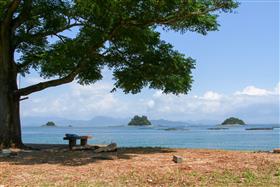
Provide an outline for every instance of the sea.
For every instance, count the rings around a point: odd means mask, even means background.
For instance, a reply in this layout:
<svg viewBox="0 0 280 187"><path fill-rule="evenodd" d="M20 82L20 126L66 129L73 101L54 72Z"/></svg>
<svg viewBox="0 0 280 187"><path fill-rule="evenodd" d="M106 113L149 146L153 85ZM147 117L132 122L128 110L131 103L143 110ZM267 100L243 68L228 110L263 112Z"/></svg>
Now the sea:
<svg viewBox="0 0 280 187"><path fill-rule="evenodd" d="M117 143L118 147L146 147L181 148L192 148L238 150L269 151L280 147L280 124L263 124L239 126L224 126L220 128L221 126L212 125L186 124L187 125L171 126L166 125L146 126L129 126L125 125L117 126L110 126L110 125L99 127L81 127L77 126L73 127L22 127L23 143L57 144L65 144L67 143L63 138L66 133L70 134L87 135L94 136L89 141L90 144L102 144ZM248 128L272 128L269 130L248 130Z"/></svg>

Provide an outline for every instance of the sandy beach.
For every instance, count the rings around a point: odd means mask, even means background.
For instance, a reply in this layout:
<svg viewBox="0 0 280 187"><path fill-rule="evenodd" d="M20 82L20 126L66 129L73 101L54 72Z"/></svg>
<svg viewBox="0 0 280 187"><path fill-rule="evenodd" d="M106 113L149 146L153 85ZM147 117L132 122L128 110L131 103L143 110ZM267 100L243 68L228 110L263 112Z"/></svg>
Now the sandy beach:
<svg viewBox="0 0 280 187"><path fill-rule="evenodd" d="M23 151L16 150L18 155L10 157L0 158L0 185L9 186L280 186L280 154L261 152L211 150L201 149L176 149L154 148L120 148L117 152L105 153L94 153L90 150L84 151L70 151L64 149L43 149L39 151ZM174 154L183 158L183 163L175 163L171 160Z"/></svg>

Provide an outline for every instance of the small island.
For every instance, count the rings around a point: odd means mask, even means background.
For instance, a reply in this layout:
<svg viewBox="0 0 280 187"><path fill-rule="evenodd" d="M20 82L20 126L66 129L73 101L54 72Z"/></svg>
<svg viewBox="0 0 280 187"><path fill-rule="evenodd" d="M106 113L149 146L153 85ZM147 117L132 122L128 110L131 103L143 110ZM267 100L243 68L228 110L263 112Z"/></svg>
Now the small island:
<svg viewBox="0 0 280 187"><path fill-rule="evenodd" d="M44 126L43 124L42 127L56 127L55 123L51 121L47 122Z"/></svg>
<svg viewBox="0 0 280 187"><path fill-rule="evenodd" d="M245 125L245 122L243 120L233 117L231 117L227 119L220 125Z"/></svg>
<svg viewBox="0 0 280 187"><path fill-rule="evenodd" d="M134 116L128 124L130 126L144 126L151 125L151 123L148 119L147 116L143 116L141 117L137 115L135 116Z"/></svg>

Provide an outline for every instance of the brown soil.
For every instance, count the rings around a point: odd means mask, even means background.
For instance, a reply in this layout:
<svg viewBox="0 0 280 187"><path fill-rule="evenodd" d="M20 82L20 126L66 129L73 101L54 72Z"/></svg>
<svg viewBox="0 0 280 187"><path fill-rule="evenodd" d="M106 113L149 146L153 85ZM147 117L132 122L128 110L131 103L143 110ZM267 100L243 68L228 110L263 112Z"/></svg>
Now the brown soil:
<svg viewBox="0 0 280 187"><path fill-rule="evenodd" d="M17 156L12 157L0 158L0 185L9 186L280 186L280 154L214 150L190 149L139 148L130 148L126 149L120 149L116 152L108 153L93 153L93 151L69 151L65 149L47 149L39 151L23 152L19 150ZM183 157L183 162L179 164L174 163L172 159L173 154Z"/></svg>

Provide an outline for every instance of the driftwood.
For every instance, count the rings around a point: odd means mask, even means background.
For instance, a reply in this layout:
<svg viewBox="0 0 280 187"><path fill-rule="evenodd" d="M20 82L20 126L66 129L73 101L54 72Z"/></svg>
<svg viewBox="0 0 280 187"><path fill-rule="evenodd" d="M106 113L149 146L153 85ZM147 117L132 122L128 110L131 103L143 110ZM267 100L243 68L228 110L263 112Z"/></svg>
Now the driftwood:
<svg viewBox="0 0 280 187"><path fill-rule="evenodd" d="M76 146L74 146L73 145L72 150L95 150L99 148L100 148L100 146L90 145L86 144L88 145L80 146L81 145Z"/></svg>
<svg viewBox="0 0 280 187"><path fill-rule="evenodd" d="M0 149L0 157L15 157L19 154L16 152L14 152L9 149L4 149L1 151Z"/></svg>
<svg viewBox="0 0 280 187"><path fill-rule="evenodd" d="M106 152L112 152L117 150L117 144L116 143L112 143L108 145L107 146L98 148L94 150L95 153Z"/></svg>

